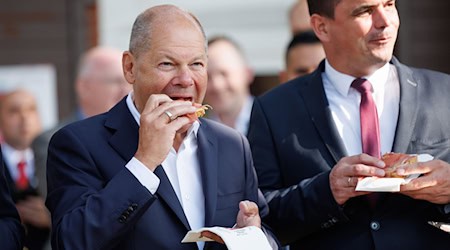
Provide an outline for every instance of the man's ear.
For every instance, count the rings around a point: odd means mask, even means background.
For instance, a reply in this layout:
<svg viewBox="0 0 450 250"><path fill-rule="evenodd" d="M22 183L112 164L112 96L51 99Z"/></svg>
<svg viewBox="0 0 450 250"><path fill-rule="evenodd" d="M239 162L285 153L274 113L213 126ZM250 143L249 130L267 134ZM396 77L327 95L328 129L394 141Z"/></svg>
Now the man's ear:
<svg viewBox="0 0 450 250"><path fill-rule="evenodd" d="M325 17L321 16L317 14L313 14L311 17L311 26L316 35L319 39L320 41L325 42L329 41L329 28L328 23L329 20Z"/></svg>
<svg viewBox="0 0 450 250"><path fill-rule="evenodd" d="M122 59L122 65L124 76L128 83L133 84L135 81L135 59L134 55L130 52L129 51L125 51L123 54Z"/></svg>
<svg viewBox="0 0 450 250"><path fill-rule="evenodd" d="M253 70L254 69L252 69L248 67L246 69L246 76L248 84L249 85L250 85L254 82L255 74Z"/></svg>

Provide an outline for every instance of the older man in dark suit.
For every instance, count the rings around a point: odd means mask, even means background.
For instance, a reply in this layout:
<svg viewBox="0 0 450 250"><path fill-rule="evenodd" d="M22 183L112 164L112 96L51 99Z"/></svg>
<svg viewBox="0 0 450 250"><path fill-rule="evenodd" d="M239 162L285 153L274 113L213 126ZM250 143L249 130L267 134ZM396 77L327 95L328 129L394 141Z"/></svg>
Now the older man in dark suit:
<svg viewBox="0 0 450 250"><path fill-rule="evenodd" d="M67 126L56 133L50 142L48 161L48 188L47 205L52 213L53 230L52 249L204 249L226 249L225 245L213 242L203 243L180 243L184 235L190 230L210 226L236 227L261 226L257 203L264 207L264 197L259 201L257 183L248 143L244 136L230 128L212 121L198 120L195 114L205 95L207 80L207 52L205 35L199 22L193 15L172 5L164 5L151 8L139 15L133 26L129 50L123 53L123 68L126 80L133 85L133 91L108 112Z"/></svg>
<svg viewBox="0 0 450 250"><path fill-rule="evenodd" d="M23 232L23 228L21 225L19 216L11 197L5 176L2 152L0 146L0 245L2 249L9 250L18 250L22 248Z"/></svg>
<svg viewBox="0 0 450 250"><path fill-rule="evenodd" d="M249 137L260 185L269 202L270 216L267 221L284 242L290 244L292 249L448 249L450 245L450 235L431 225L430 221L450 221L450 197L450 75L405 66L392 56L399 25L399 18L394 0L314 0L309 2L312 27L323 44L327 58L314 73L295 79L256 99L253 107ZM359 179L370 176L385 177L384 164L380 159L381 154L390 151L405 153L427 153L434 156L435 160L402 167L396 174L405 175L415 173L422 175L404 186L396 193L372 193L354 191Z"/></svg>

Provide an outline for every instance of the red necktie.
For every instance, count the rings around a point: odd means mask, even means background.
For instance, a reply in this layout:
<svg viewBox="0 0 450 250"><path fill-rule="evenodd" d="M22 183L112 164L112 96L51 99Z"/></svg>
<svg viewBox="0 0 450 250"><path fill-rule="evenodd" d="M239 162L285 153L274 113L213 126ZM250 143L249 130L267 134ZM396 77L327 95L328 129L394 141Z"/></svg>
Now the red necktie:
<svg viewBox="0 0 450 250"><path fill-rule="evenodd" d="M26 166L26 162L23 160L21 160L17 165L19 173L19 176L16 182L16 185L18 189L22 190L27 188L29 184L27 174L26 176L25 170Z"/></svg>
<svg viewBox="0 0 450 250"><path fill-rule="evenodd" d="M378 117L377 113L377 109L374 101L371 94L372 85L368 80L360 78L356 78L353 82L351 86L361 93L360 112L360 117L361 139L362 146L363 152L372 156L380 158L380 137ZM372 209L375 208L379 196L377 193L373 193L367 196L370 205Z"/></svg>
<svg viewBox="0 0 450 250"><path fill-rule="evenodd" d="M377 110L375 103L372 97L371 92L372 86L368 80L360 78L356 78L353 82L351 86L357 90L361 93L360 115L361 140L363 152L372 156L380 158L380 137Z"/></svg>

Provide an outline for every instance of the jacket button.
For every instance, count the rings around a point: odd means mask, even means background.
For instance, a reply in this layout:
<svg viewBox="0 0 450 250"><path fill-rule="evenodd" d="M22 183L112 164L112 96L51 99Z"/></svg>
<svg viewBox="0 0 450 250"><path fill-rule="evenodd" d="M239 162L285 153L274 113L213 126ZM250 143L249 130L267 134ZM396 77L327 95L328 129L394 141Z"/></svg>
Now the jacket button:
<svg viewBox="0 0 450 250"><path fill-rule="evenodd" d="M124 215L122 215L120 216L118 221L121 223L124 223L126 221L127 217Z"/></svg>
<svg viewBox="0 0 450 250"><path fill-rule="evenodd" d="M380 229L380 225L379 222L374 221L373 220L370 224L371 229L375 231L378 231Z"/></svg>

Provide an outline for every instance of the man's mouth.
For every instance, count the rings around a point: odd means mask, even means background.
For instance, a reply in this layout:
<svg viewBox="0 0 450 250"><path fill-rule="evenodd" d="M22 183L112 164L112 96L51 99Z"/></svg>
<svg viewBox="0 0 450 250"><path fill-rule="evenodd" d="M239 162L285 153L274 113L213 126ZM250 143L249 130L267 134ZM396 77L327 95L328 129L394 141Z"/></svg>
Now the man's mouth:
<svg viewBox="0 0 450 250"><path fill-rule="evenodd" d="M171 99L174 100L188 101L192 102L193 100L193 98L191 97L175 96L170 96Z"/></svg>

